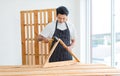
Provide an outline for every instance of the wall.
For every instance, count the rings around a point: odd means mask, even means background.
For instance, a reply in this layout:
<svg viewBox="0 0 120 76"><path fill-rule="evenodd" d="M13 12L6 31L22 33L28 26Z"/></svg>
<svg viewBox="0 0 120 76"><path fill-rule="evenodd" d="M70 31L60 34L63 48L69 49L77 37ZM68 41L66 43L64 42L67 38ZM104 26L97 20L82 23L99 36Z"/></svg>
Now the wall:
<svg viewBox="0 0 120 76"><path fill-rule="evenodd" d="M82 63L86 63L86 59L87 61L86 56L87 58L86 53L86 44L87 46L86 41L86 1L88 0L80 0L80 51L81 49L80 54L80 58Z"/></svg>
<svg viewBox="0 0 120 76"><path fill-rule="evenodd" d="M79 21L75 21L79 19L79 16L75 15L78 14L79 8L78 6L79 4L76 5L77 2L79 2L79 0L49 0L0 0L0 36L1 34L0 39L0 65L20 65L22 63L21 56L21 37L20 20L20 11L23 10L33 10L38 9L53 8L57 7L61 5L65 5L70 11L69 20L74 24L77 29L78 30L79 30ZM80 51L79 50L79 37L80 33L79 32L81 31L78 31L78 36L77 46L75 47L76 51ZM79 53L77 54L78 56L79 58ZM78 52L74 52L76 53Z"/></svg>

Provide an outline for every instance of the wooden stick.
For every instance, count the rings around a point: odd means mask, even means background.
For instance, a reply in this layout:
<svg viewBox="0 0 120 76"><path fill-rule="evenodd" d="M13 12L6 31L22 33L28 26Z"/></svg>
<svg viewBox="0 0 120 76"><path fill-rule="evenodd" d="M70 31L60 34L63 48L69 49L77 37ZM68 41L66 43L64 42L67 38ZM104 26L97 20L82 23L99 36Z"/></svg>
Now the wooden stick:
<svg viewBox="0 0 120 76"><path fill-rule="evenodd" d="M49 59L54 51L60 40L59 38L58 40L54 45L51 50L48 57L47 58L43 66L44 68L47 63L48 63Z"/></svg>

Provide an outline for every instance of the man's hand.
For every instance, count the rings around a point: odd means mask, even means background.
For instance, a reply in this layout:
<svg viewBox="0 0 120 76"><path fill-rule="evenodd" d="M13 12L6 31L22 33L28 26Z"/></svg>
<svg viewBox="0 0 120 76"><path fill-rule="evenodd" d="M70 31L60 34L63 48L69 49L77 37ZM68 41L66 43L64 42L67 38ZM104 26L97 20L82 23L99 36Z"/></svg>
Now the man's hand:
<svg viewBox="0 0 120 76"><path fill-rule="evenodd" d="M72 50L73 47L72 46L68 46L68 49Z"/></svg>
<svg viewBox="0 0 120 76"><path fill-rule="evenodd" d="M75 41L73 38L71 41L71 45L67 47L71 50L74 46L75 42Z"/></svg>

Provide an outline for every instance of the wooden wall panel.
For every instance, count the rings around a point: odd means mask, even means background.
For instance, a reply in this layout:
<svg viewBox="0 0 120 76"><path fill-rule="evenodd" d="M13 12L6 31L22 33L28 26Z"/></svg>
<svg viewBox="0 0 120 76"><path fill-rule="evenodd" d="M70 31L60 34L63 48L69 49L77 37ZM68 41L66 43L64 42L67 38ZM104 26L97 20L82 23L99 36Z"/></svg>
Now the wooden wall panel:
<svg viewBox="0 0 120 76"><path fill-rule="evenodd" d="M45 9L41 10L33 10L21 11L20 16L21 14L21 36L22 52L22 64L25 65L43 65L43 64L49 53L50 49L50 43L39 42L37 39L37 38L40 33L45 27L48 23L54 20L55 20L56 16L56 9Z"/></svg>

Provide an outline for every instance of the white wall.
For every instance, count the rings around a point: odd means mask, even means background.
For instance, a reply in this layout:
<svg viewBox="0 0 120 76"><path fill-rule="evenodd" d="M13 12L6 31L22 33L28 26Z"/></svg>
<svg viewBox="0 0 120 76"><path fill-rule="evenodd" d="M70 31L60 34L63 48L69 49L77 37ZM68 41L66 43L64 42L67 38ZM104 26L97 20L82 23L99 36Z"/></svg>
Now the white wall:
<svg viewBox="0 0 120 76"><path fill-rule="evenodd" d="M88 0L80 0L80 51L81 49L80 54L80 58L82 63L86 63L86 59L87 61L86 56L87 58L86 53L86 44L87 46L86 41L86 1Z"/></svg>
<svg viewBox="0 0 120 76"><path fill-rule="evenodd" d="M76 27L78 32L78 36L77 45L75 49L77 49L76 52L77 50L76 54L77 53L77 54L79 58L79 53L78 54L80 47L79 46L79 37L80 33L79 28L79 20L78 22L79 16L75 15L80 13L78 13L79 9L78 5L80 4L76 3L80 1L78 0L48 0L0 0L0 36L1 34L0 39L0 65L20 65L22 63L21 56L21 36L20 19L20 11L23 10L33 10L38 9L51 8L55 8L61 5L67 6L70 11L69 19L74 25L75 23L75 27Z"/></svg>

